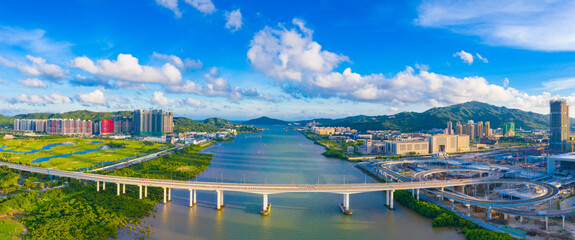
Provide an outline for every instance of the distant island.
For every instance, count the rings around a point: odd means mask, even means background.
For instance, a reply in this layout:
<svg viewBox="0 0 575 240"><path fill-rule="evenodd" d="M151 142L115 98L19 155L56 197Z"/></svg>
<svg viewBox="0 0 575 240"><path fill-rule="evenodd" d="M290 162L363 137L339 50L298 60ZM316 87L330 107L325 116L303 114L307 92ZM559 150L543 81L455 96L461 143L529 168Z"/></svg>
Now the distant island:
<svg viewBox="0 0 575 240"><path fill-rule="evenodd" d="M270 118L265 116L262 116L262 117L254 119L249 120L242 123L242 124L247 125L288 125L288 122L282 120Z"/></svg>

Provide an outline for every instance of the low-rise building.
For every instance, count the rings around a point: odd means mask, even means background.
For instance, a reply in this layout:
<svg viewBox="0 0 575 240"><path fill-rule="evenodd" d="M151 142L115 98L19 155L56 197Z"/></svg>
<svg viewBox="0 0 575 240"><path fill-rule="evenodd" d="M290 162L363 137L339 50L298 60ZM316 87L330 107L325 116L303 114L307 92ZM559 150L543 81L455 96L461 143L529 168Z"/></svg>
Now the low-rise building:
<svg viewBox="0 0 575 240"><path fill-rule="evenodd" d="M387 154L398 155L402 155L417 154L422 155L429 154L429 142L425 139L410 139L412 140L398 141L385 141L385 151Z"/></svg>
<svg viewBox="0 0 575 240"><path fill-rule="evenodd" d="M429 153L436 153L440 152L451 153L468 151L470 150L469 141L469 135L448 135L439 134L428 137L429 145Z"/></svg>

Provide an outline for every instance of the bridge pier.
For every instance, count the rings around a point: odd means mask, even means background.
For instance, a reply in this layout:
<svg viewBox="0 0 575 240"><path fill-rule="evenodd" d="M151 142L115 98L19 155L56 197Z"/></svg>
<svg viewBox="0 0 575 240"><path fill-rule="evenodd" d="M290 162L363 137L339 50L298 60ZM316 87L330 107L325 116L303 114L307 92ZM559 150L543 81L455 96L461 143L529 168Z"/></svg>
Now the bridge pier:
<svg viewBox="0 0 575 240"><path fill-rule="evenodd" d="M97 192L101 191L100 190L100 184L99 183L101 182L97 181L96 180L97 184Z"/></svg>
<svg viewBox="0 0 575 240"><path fill-rule="evenodd" d="M221 190L216 190L217 195L217 199L216 208L217 210L221 210L221 208L222 208L224 204L223 203L223 191Z"/></svg>
<svg viewBox="0 0 575 240"><path fill-rule="evenodd" d="M166 199L167 192L166 194L167 190L166 187L163 187L163 204L166 204L167 202L167 197Z"/></svg>
<svg viewBox="0 0 575 240"><path fill-rule="evenodd" d="M123 187L122 194L125 194L126 192L126 185L124 182Z"/></svg>
<svg viewBox="0 0 575 240"><path fill-rule="evenodd" d="M440 201L443 201L444 199L442 195L440 195ZM441 192L444 192L444 187L441 187Z"/></svg>
<svg viewBox="0 0 575 240"><path fill-rule="evenodd" d="M454 200L453 199L449 199L451 203L451 208L453 211L454 207Z"/></svg>
<svg viewBox="0 0 575 240"><path fill-rule="evenodd" d="M144 186L144 197L147 198L148 194L147 195L148 190L147 192L148 186Z"/></svg>
<svg viewBox="0 0 575 240"><path fill-rule="evenodd" d="M268 203L268 195L269 194L265 193L263 195L263 201L262 210L260 211L260 215L264 216L268 216L270 214L271 210L271 204Z"/></svg>
<svg viewBox="0 0 575 240"><path fill-rule="evenodd" d="M189 206L190 208L194 206L196 204L195 201L195 189L189 189L190 198L189 201Z"/></svg>
<svg viewBox="0 0 575 240"><path fill-rule="evenodd" d="M476 197L477 189L477 184L475 184L474 187L474 197Z"/></svg>
<svg viewBox="0 0 575 240"><path fill-rule="evenodd" d="M139 199L142 199L142 185L139 185Z"/></svg>
<svg viewBox="0 0 575 240"><path fill-rule="evenodd" d="M549 199L551 200L548 200L548 211L551 211L553 199Z"/></svg>
<svg viewBox="0 0 575 240"><path fill-rule="evenodd" d="M390 203L389 198L390 200L390 190L386 190L386 206L389 207Z"/></svg>
<svg viewBox="0 0 575 240"><path fill-rule="evenodd" d="M420 193L420 189L417 189L416 193L417 197L417 201L421 200L420 199L419 195L420 195L419 191Z"/></svg>
<svg viewBox="0 0 575 240"><path fill-rule="evenodd" d="M492 212L491 207L490 205L487 209L487 220L491 220L491 214Z"/></svg>
<svg viewBox="0 0 575 240"><path fill-rule="evenodd" d="M521 215L519 220L521 224L523 221L523 216L522 217Z"/></svg>
<svg viewBox="0 0 575 240"><path fill-rule="evenodd" d="M103 186L102 190L103 190L107 189L105 188L106 186L106 182L103 181L102 184L102 188Z"/></svg>
<svg viewBox="0 0 575 240"><path fill-rule="evenodd" d="M545 217L546 227L546 231L550 230L549 229L549 227L548 216Z"/></svg>
<svg viewBox="0 0 575 240"><path fill-rule="evenodd" d="M350 195L349 193L345 193L343 197L344 197L343 202L344 203L339 205L340 209L341 210L343 214L347 215L351 215L353 213L350 209L350 204L349 195Z"/></svg>
<svg viewBox="0 0 575 240"><path fill-rule="evenodd" d="M390 195L390 209L393 210L394 208L394 191L396 190L391 190Z"/></svg>
<svg viewBox="0 0 575 240"><path fill-rule="evenodd" d="M562 228L565 229L565 215L562 215Z"/></svg>
<svg viewBox="0 0 575 240"><path fill-rule="evenodd" d="M470 214L470 204L465 204L465 205L467 209L467 215L469 218Z"/></svg>
<svg viewBox="0 0 575 240"><path fill-rule="evenodd" d="M120 196L120 183L117 183L117 196Z"/></svg>
<svg viewBox="0 0 575 240"><path fill-rule="evenodd" d="M171 196L172 188L168 188L168 199L169 203L171 200Z"/></svg>

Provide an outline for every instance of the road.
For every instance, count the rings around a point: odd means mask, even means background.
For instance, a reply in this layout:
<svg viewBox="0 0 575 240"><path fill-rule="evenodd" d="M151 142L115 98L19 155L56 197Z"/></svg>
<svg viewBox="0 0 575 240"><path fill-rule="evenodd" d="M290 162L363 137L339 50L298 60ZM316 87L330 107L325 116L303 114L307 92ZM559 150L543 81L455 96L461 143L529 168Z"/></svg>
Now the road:
<svg viewBox="0 0 575 240"><path fill-rule="evenodd" d="M200 182L169 180L148 179L105 175L89 173L74 172L59 170L55 170L4 162L0 162L0 166L6 166L10 168L26 171L63 177L68 177L77 179L134 185L174 188L178 189L215 190L255 193L262 194L271 194L295 192L325 192L345 194L349 194L390 190L417 189L436 188L454 186L462 186L483 183L486 181L469 179L465 180L455 180L416 182L383 183L363 184L331 184L321 185L315 184L305 185L283 184L250 184L228 183Z"/></svg>

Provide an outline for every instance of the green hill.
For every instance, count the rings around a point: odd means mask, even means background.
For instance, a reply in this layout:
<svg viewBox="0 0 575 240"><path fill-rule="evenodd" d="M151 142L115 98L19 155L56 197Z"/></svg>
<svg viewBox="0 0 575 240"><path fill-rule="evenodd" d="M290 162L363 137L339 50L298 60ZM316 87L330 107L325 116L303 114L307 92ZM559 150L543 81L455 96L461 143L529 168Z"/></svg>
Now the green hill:
<svg viewBox="0 0 575 240"><path fill-rule="evenodd" d="M288 125L288 122L282 120L276 119L274 119L264 116L261 117L256 119L252 119L242 123L242 124L247 125Z"/></svg>
<svg viewBox="0 0 575 240"><path fill-rule="evenodd" d="M220 128L214 125L205 123L200 121L195 121L191 119L184 117L174 117L174 133L191 132L216 132L220 130Z"/></svg>
<svg viewBox="0 0 575 240"><path fill-rule="evenodd" d="M13 126L13 122L14 118L12 117L5 116L1 114L0 115L0 127L7 126Z"/></svg>
<svg viewBox="0 0 575 240"><path fill-rule="evenodd" d="M79 111L74 111L62 113L34 113L22 114L14 116L14 118L25 119L49 119L54 118L75 119L90 120L95 121L99 121L103 119L109 119L113 116L118 115L126 117L133 117L133 111L128 111L106 112L94 112L86 110L77 110Z"/></svg>
<svg viewBox="0 0 575 240"><path fill-rule="evenodd" d="M512 119L515 123L516 128L531 129L544 129L548 127L549 116L541 114L503 107L499 107L484 103L475 101L444 107L433 108L421 113L411 112L404 112L393 115L369 116L360 115L341 119L316 119L315 121L328 126L344 126L361 131L370 130L398 130L404 132L409 132L425 130L436 128L446 128L447 121L453 121L453 126L458 120L464 125L468 120L481 121L489 121L491 124L491 128L499 128L506 122ZM302 121L301 125L311 121Z"/></svg>
<svg viewBox="0 0 575 240"><path fill-rule="evenodd" d="M227 120L219 118L209 118L207 119L201 121L201 122L206 124L215 126L219 128L232 128L236 126L237 125Z"/></svg>

